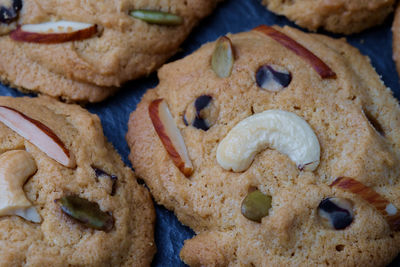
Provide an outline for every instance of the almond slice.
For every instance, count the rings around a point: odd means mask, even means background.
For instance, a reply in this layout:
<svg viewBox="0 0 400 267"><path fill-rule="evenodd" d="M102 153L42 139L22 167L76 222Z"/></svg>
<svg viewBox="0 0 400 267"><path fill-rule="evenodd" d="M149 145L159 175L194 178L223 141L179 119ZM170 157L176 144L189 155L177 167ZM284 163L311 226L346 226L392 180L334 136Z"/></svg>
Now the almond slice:
<svg viewBox="0 0 400 267"><path fill-rule="evenodd" d="M396 231L400 231L400 213L396 207L382 196L375 191L371 188L352 178L344 177L339 177L329 186L333 187L337 187L342 189L353 193L358 195L377 209L386 219L390 226L392 230Z"/></svg>
<svg viewBox="0 0 400 267"><path fill-rule="evenodd" d="M59 21L55 22L49 22L38 24L28 24L20 26L10 34L11 38L16 41L51 44L82 40L92 37L93 35L97 33L97 25L85 23L68 21Z"/></svg>
<svg viewBox="0 0 400 267"><path fill-rule="evenodd" d="M336 73L332 71L330 67L314 54L303 46L288 36L282 33L271 27L265 25L261 25L253 29L254 30L260 32L270 37L285 47L289 49L309 63L320 76L322 78L336 78Z"/></svg>
<svg viewBox="0 0 400 267"><path fill-rule="evenodd" d="M24 114L12 108L4 106L0 106L0 121L20 135L36 146L51 158L55 160L64 166L72 168L76 166L76 163L72 154L66 149L64 144L52 130L40 122L27 116Z"/></svg>
<svg viewBox="0 0 400 267"><path fill-rule="evenodd" d="M182 136L179 130L176 125L171 113L165 100L163 99L157 99L150 103L149 108L149 114L152 121L154 127L160 139L164 146L174 163L183 174L188 178L193 172L193 166L190 159L188 154L187 149Z"/></svg>

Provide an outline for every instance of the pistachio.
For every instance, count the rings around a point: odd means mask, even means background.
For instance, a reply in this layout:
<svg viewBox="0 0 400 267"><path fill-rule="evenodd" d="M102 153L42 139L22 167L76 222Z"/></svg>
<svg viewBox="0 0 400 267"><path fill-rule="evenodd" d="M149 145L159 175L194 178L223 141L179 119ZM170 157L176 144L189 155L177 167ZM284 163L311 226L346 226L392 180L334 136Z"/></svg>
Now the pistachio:
<svg viewBox="0 0 400 267"><path fill-rule="evenodd" d="M264 194L260 191L259 190L255 190L247 195L244 199L241 206L241 211L243 215L244 216L248 219L257 222L261 223L261 219L269 214L269 210L271 207L272 198L271 197Z"/></svg>
<svg viewBox="0 0 400 267"><path fill-rule="evenodd" d="M174 26L179 25L183 23L183 18L180 16L173 14L165 12L148 10L134 10L129 14L133 17L142 20L151 24L165 25L170 26Z"/></svg>
<svg viewBox="0 0 400 267"><path fill-rule="evenodd" d="M337 230L342 230L349 226L353 221L353 206L352 202L346 199L334 197L330 197L332 198L327 198L321 201L318 207L318 214L320 218L321 222L325 227Z"/></svg>
<svg viewBox="0 0 400 267"><path fill-rule="evenodd" d="M231 41L228 37L224 36L222 36L217 40L215 48L212 56L211 63L212 68L217 75L222 78L225 78L230 76L231 74L234 62L234 55L233 46Z"/></svg>
<svg viewBox="0 0 400 267"><path fill-rule="evenodd" d="M218 108L212 96L208 95L202 95L197 97L195 101L189 104L185 111L183 119L186 126L192 125L194 127L206 131L212 126L214 125L217 119L218 115Z"/></svg>
<svg viewBox="0 0 400 267"><path fill-rule="evenodd" d="M114 220L112 216L108 213L102 211L97 203L89 201L80 197L76 195L68 195L56 200L56 203L60 204L62 211L67 215L81 223L86 226L98 230L102 230L107 232L111 230L114 224Z"/></svg>

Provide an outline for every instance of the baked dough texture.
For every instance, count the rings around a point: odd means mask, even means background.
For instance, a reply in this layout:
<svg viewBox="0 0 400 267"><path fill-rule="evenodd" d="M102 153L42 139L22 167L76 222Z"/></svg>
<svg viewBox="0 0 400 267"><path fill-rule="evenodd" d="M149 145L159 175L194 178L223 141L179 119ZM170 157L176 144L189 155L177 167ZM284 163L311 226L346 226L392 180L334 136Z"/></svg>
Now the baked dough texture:
<svg viewBox="0 0 400 267"><path fill-rule="evenodd" d="M317 34L309 34L287 27L274 27L307 48L329 66L336 74L336 78L322 79L307 61L265 34L255 31L227 35L232 42L236 56L231 75L227 78L219 78L211 67L211 57L215 48L215 43L207 43L197 51L183 59L163 66L158 73L160 84L154 89L148 91L130 117L127 140L131 150L130 159L138 176L145 180L157 202L174 211L180 221L194 230L197 236L185 242L180 254L184 262L192 266L381 266L391 262L400 251L400 233L391 230L381 213L358 195L329 185L338 177L350 177L370 187L391 202L395 207L400 207L400 109L397 101L370 64L370 60L343 39L335 39ZM321 150L320 162L315 171L300 170L287 155L271 149L264 149L256 155L249 168L241 172L224 170L217 162L217 147L235 125L252 115L273 109L283 110L297 114L309 124L317 136ZM177 126L181 132L194 168L194 173L187 179L174 164L159 138L149 116L148 108L152 100L165 98ZM318 204L327 197L345 198L353 202L354 220L348 227L342 230L330 229L323 225L318 215ZM219 110L215 124L205 131L186 125L182 118L188 106L201 95L212 96ZM241 215L241 203L253 187L272 197L272 207L260 223L252 221ZM291 73L292 79L287 87L275 92L262 89L256 84L256 71L265 64L276 66Z"/></svg>
<svg viewBox="0 0 400 267"><path fill-rule="evenodd" d="M262 2L268 9L277 14L285 16L300 26L315 31L320 28L336 33L350 34L359 32L376 25L381 24L388 15L393 11L395 2L394 0L308 0L292 0L288 1L282 0L263 0Z"/></svg>
<svg viewBox="0 0 400 267"><path fill-rule="evenodd" d="M0 97L0 104L16 109L33 119L38 120L52 130L64 143L66 147L74 156L77 164L77 168L67 168L50 158L39 149L2 123L0 123L0 153L13 150L25 150L32 156L37 166L37 172L29 178L23 188L26 197L38 211L42 219L41 223L33 223L16 216L0 216L0 266L145 266L149 266L155 253L154 230L155 213L149 191L137 183L133 171L124 165L120 157L104 136L99 118L76 105L63 104L47 97L31 98L20 98ZM63 213L55 200L71 193L92 202L97 203L102 211L111 213L114 219L114 225L111 231L107 232L86 227ZM116 190L114 195L110 195L111 181L106 177L97 177L92 166L117 177Z"/></svg>
<svg viewBox="0 0 400 267"><path fill-rule="evenodd" d="M134 0L104 1L90 0L86 1L72 0L53 1L49 0L24 0L22 9L17 24L34 24L52 21L64 20L96 24L100 30L98 35L85 40L68 42L59 44L44 44L15 42L7 35L0 37L0 77L3 82L19 89L37 92L64 99L68 101L95 102L100 101L111 95L126 81L147 75L159 67L178 50L180 45L197 23L211 12L219 0L178 0L170 1ZM167 26L151 24L128 15L131 10L144 9L167 12L181 16L183 20L183 24L176 26Z"/></svg>

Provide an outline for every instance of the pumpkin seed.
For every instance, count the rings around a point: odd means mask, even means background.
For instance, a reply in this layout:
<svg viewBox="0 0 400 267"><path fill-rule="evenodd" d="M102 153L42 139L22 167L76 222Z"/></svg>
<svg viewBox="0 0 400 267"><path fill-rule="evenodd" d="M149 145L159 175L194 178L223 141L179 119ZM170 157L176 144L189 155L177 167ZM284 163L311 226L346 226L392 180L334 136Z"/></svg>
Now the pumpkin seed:
<svg viewBox="0 0 400 267"><path fill-rule="evenodd" d="M165 12L158 11L144 10L134 10L129 14L133 17L142 20L151 24L165 25L170 26L174 26L179 25L183 23L183 18L180 16L173 14Z"/></svg>
<svg viewBox="0 0 400 267"><path fill-rule="evenodd" d="M214 71L219 77L224 78L229 77L231 74L234 62L234 54L233 47L231 41L228 37L224 36L223 36L218 39L212 56L211 64Z"/></svg>
<svg viewBox="0 0 400 267"><path fill-rule="evenodd" d="M114 220L112 216L108 213L102 211L97 203L89 201L80 197L76 195L68 195L56 200L57 203L61 205L61 210L67 215L81 223L87 227L108 232L112 229L114 224Z"/></svg>
<svg viewBox="0 0 400 267"><path fill-rule="evenodd" d="M259 190L255 190L247 195L243 201L241 207L241 211L244 216L248 219L260 223L262 218L268 215L269 214L269 210L272 206L271 201L272 203L272 197L264 194L260 191Z"/></svg>

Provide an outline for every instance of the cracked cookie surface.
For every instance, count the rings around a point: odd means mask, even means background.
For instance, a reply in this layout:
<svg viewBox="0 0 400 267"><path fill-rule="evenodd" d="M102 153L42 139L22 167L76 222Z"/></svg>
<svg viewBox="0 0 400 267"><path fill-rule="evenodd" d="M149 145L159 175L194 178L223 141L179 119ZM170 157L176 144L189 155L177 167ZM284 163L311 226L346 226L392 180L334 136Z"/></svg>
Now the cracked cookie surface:
<svg viewBox="0 0 400 267"><path fill-rule="evenodd" d="M359 32L370 27L381 24L384 20L393 10L395 2L394 0L354 0L350 1L344 0L293 0L289 1L279 0L263 0L262 2L268 9L277 14L285 16L300 26L315 31L320 28L336 33L350 34Z"/></svg>
<svg viewBox="0 0 400 267"><path fill-rule="evenodd" d="M230 77L220 78L210 64L216 45L210 42L186 58L163 66L158 73L160 83L156 88L147 92L130 118L127 140L131 150L130 159L138 176L145 180L157 202L174 211L180 221L194 230L197 235L184 243L180 256L189 266L294 266L298 265L349 266L359 265L374 266L389 264L400 251L400 234L392 229L383 212L367 201L368 196L354 193L354 188L346 189L333 183L339 177L350 177L382 196L395 207L393 213L400 207L399 179L400 147L400 109L397 101L384 85L366 57L343 40L315 34L307 34L289 27L273 28L286 36L277 40L294 40L326 64L333 74L325 78L317 71L322 63L315 64L303 51L300 56L292 49L300 47L291 41L286 42L286 46L260 31L251 31L227 36L231 41L236 55ZM222 167L217 156L218 146L240 122L268 110L281 110L295 114L308 124L317 137L321 151L320 160L312 169L297 165L290 156L292 152L282 153L283 149L262 146L248 166L236 172ZM186 177L176 162L184 153L172 153L171 144L179 143L180 138L172 134L165 122L175 124L182 136L192 168L192 174ZM161 109L156 110L163 127L149 116L149 107L161 98L167 103L172 120L164 119ZM243 205L259 202L272 206L263 212L243 211ZM252 197L249 202L243 200L255 189L269 197ZM203 122L207 127L199 127L195 120ZM259 82L259 79L273 79L273 82ZM295 138L296 132L286 135ZM263 75L256 75L261 67ZM389 204L386 212L393 212ZM284 79L279 79L273 76L281 75Z"/></svg>
<svg viewBox="0 0 400 267"><path fill-rule="evenodd" d="M77 105L63 104L48 97L30 98L20 98L0 97L0 153L7 158L0 157L0 187L2 194L0 198L0 266L150 266L155 251L154 234L155 211L149 192L142 186L138 184L132 170L124 165L120 157L103 135L100 119ZM21 207L16 196L26 196L27 203L37 211L39 220L29 215L3 215L10 210ZM57 145L63 144L67 156L73 163L68 167L58 162L48 147L50 140L54 140ZM17 192L13 182L6 182L11 176L4 173L12 170L22 183L27 181ZM34 124L28 133L24 131L27 121L20 124L20 112ZM41 131L52 139L46 139L44 148L38 144ZM22 164L10 163L14 154L15 160L19 160ZM17 130L9 128L3 122ZM21 136L26 136L30 141ZM15 132L20 131L21 135Z"/></svg>
<svg viewBox="0 0 400 267"><path fill-rule="evenodd" d="M119 1L75 1L46 1L24 0L18 17L13 21L7 24L0 21L0 31L9 27L13 28L17 25L36 24L62 20L67 21L88 23L97 25L98 32L87 39L53 44L48 44L16 41L9 37L10 28L0 39L0 55L2 59L0 66L0 77L3 82L19 89L43 93L70 101L95 102L100 101L111 95L126 81L147 75L159 67L170 57L177 52L180 45L194 27L201 19L210 14L219 1L215 0L182 0L158 2L154 1L123 0ZM166 25L150 23L144 20L136 18L130 15L133 10L150 10L159 11L179 16L182 20L179 25Z"/></svg>

